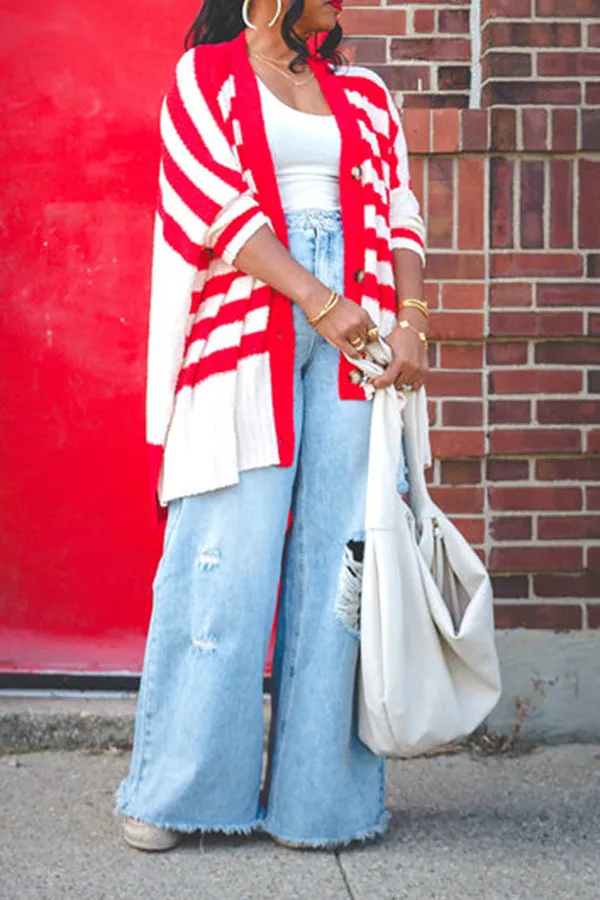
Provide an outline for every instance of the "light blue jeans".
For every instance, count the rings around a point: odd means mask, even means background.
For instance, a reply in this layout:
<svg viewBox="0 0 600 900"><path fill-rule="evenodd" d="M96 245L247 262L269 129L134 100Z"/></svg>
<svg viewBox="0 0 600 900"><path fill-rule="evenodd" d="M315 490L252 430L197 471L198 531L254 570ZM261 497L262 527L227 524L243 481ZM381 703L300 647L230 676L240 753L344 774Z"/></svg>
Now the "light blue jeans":
<svg viewBox="0 0 600 900"><path fill-rule="evenodd" d="M279 838L312 847L333 846L381 834L388 818L384 808L384 762L359 741L356 724L355 683L359 643L358 602L361 540L363 536L371 403L340 400L338 394L339 354L308 325L303 312L296 306L295 394L296 457L292 468L272 467L243 473L237 486L170 502L163 555L155 578L153 609L140 688L131 771L118 790L117 811L160 826L186 831L248 832L259 829ZM288 216L290 248L294 257L330 287L343 290L343 236L339 213L308 211ZM280 583L281 595L273 677L273 712L267 777L261 791L263 748L263 670ZM290 508L294 519L286 539Z"/></svg>

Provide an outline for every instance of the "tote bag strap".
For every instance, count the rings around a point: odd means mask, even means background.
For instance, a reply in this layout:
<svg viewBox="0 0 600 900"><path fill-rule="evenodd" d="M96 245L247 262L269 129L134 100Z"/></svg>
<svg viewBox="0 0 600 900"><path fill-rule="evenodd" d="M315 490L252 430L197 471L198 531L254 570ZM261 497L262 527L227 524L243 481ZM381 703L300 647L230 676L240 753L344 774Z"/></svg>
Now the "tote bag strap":
<svg viewBox="0 0 600 900"><path fill-rule="evenodd" d="M385 389L376 391L371 387L370 392L373 396L370 435L365 524L367 530L387 530L395 528L396 506L393 500L396 494L397 476L401 456L403 420L402 409L406 401L403 395L398 395L395 388L391 386ZM349 361L371 379L383 373L385 364L392 358L391 350L385 342L379 340L368 345L369 356ZM369 397L369 385L365 384L366 392Z"/></svg>
<svg viewBox="0 0 600 900"><path fill-rule="evenodd" d="M429 496L423 468L431 465L427 397L424 389L399 395L392 385L384 391L378 391L374 403L370 453L370 469L374 468L376 460L381 460L387 474L396 473L400 455L400 443L403 442L410 488L410 505L418 519L426 515L435 515L437 508ZM392 352L385 340L380 337L367 346L368 357L356 359L348 357L349 362L370 378L380 375L392 358ZM369 489L367 497L367 521L373 524L381 519L382 508L389 508L385 497L378 497L388 479L379 472L376 480L380 490ZM369 479L373 488L375 480L374 476ZM400 426L396 420L396 416L400 416Z"/></svg>
<svg viewBox="0 0 600 900"><path fill-rule="evenodd" d="M424 471L425 467L431 464L427 402L426 392L422 388L419 392L409 393L403 411L404 427L403 431L405 456L408 472L409 494L410 505L418 520L436 514L437 508L429 494Z"/></svg>

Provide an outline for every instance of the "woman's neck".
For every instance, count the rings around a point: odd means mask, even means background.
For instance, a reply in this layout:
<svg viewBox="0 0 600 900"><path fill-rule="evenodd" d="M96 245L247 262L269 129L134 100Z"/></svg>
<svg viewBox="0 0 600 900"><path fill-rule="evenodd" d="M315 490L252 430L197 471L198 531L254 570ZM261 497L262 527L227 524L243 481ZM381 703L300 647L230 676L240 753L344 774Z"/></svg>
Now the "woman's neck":
<svg viewBox="0 0 600 900"><path fill-rule="evenodd" d="M251 55L257 53L274 61L281 64L286 64L292 61L295 57L297 53L290 49L281 36L281 32L279 27L269 28L266 23L261 26L260 22L257 17L256 26L256 30L246 29L246 39L248 50Z"/></svg>

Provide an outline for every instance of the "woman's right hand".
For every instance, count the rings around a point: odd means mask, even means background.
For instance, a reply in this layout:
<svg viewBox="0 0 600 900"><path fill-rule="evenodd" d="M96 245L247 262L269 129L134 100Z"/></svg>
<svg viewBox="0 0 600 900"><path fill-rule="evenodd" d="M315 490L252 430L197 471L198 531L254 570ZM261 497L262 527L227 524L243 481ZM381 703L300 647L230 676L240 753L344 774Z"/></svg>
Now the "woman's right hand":
<svg viewBox="0 0 600 900"><path fill-rule="evenodd" d="M341 352L354 359L360 358L361 354L352 343L357 344L362 341L365 347L368 342L367 332L375 326L369 314L361 306L346 298L342 296L333 308L314 328L333 346Z"/></svg>
<svg viewBox="0 0 600 900"><path fill-rule="evenodd" d="M291 256L288 249L280 242L269 226L263 225L242 247L235 259L235 265L240 271L259 279L300 306L309 320L319 314L331 296L331 289L323 283ZM353 359L360 358L360 351L351 345L351 340L359 347L368 343L367 331L375 326L368 313L357 304L341 295L339 300L330 312L314 327L332 346Z"/></svg>
<svg viewBox="0 0 600 900"><path fill-rule="evenodd" d="M264 282L300 306L309 320L319 314L331 295L331 290L291 256L288 249L280 242L269 226L264 225L244 244L235 259L236 268ZM353 341L360 347L361 340L366 345L368 341L367 331L375 326L368 313L357 304L341 295L339 300L330 312L314 327L329 343L341 352L355 359L360 357L360 352L349 343Z"/></svg>

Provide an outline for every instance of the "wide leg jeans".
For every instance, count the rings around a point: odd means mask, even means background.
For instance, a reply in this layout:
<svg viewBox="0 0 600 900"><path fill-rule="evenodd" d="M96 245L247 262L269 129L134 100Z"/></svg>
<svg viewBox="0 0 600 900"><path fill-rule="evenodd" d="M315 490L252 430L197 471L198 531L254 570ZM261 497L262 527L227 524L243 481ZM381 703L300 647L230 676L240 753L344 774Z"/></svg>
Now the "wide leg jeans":
<svg viewBox="0 0 600 900"><path fill-rule="evenodd" d="M249 832L258 828L282 839L309 846L333 846L373 836L385 830L384 761L361 744L356 731L355 685L359 643L358 614L360 542L363 536L371 403L338 399L339 354L307 322L301 309L294 306L296 459L290 468L272 467L242 473L236 486L170 502L163 555L155 579L153 608L140 690L131 770L118 790L117 811L157 825L184 831ZM343 290L343 238L340 216L337 212L310 211L288 215L290 250L295 257L330 287ZM273 713L267 778L263 785L263 669L279 590L280 606L273 676Z"/></svg>

